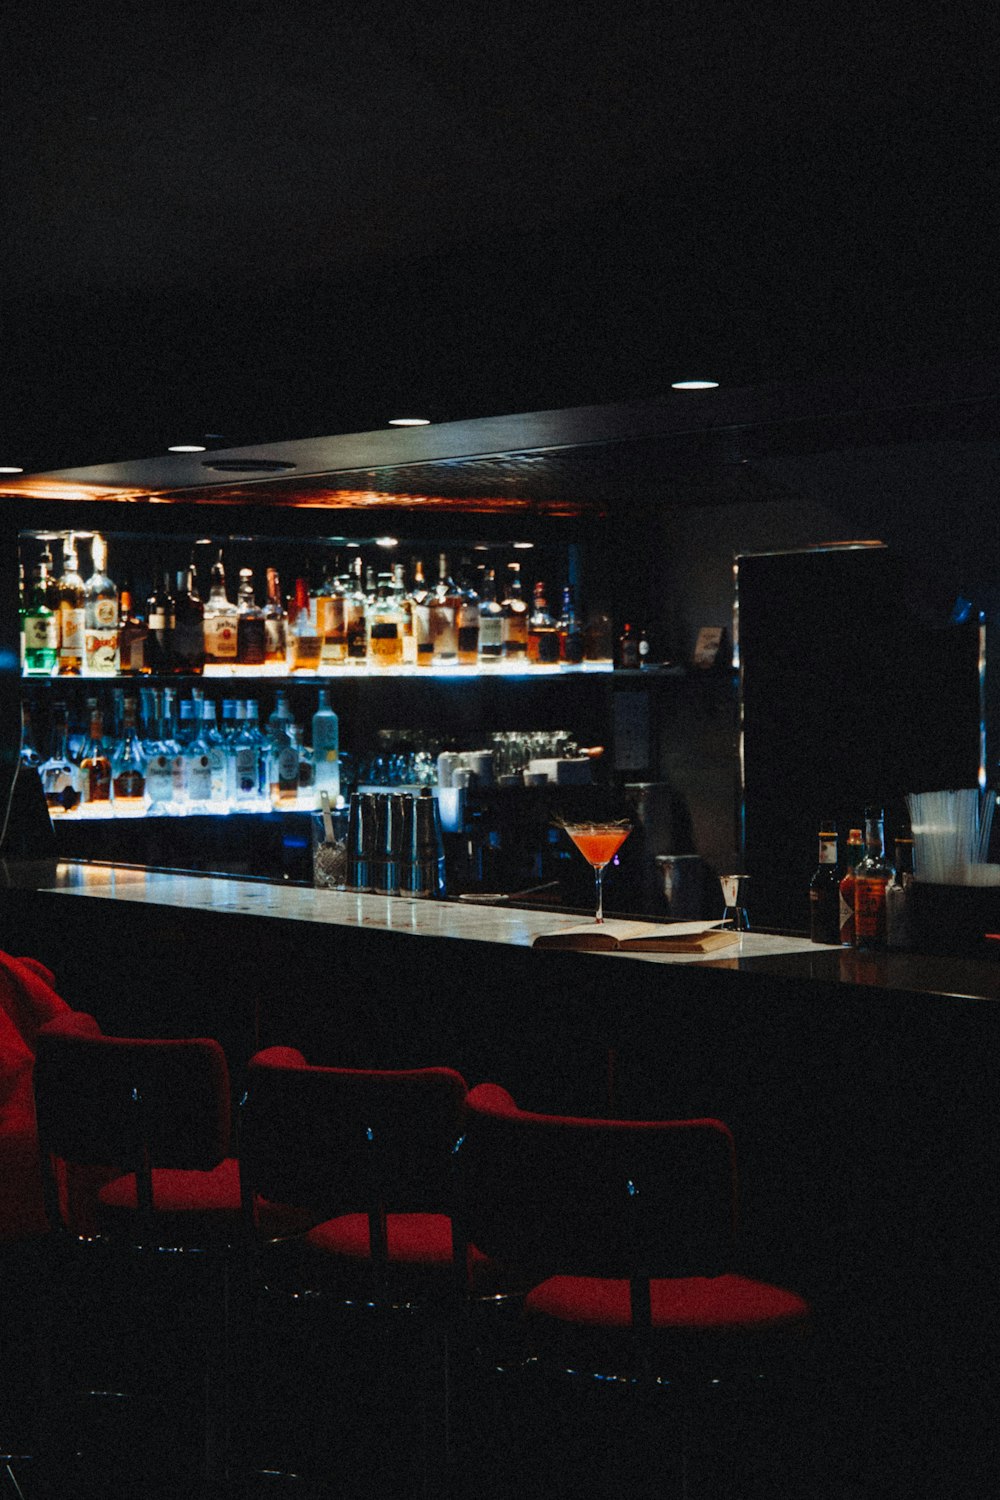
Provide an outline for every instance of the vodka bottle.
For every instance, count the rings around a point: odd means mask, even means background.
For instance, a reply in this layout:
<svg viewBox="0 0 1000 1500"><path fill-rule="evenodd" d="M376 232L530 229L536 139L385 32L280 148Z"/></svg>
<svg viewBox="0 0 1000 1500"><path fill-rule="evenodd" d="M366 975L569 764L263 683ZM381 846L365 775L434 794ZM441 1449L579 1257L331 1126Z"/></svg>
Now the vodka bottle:
<svg viewBox="0 0 1000 1500"><path fill-rule="evenodd" d="M326 791L332 804L336 804L340 791L339 738L339 717L331 708L328 689L320 689L318 708L312 719L312 742L314 761L315 806L320 807L320 793Z"/></svg>
<svg viewBox="0 0 1000 1500"><path fill-rule="evenodd" d="M114 749L111 761L114 808L116 815L126 816L140 814L145 810L146 761L136 723L136 698L127 695L124 705L124 717L122 737Z"/></svg>
<svg viewBox="0 0 1000 1500"><path fill-rule="evenodd" d="M156 731L144 744L146 779L147 810L151 815L164 816L174 812L174 786L173 767L174 755L179 753L172 732L172 689L163 689L160 710Z"/></svg>
<svg viewBox="0 0 1000 1500"><path fill-rule="evenodd" d="M210 782L210 810L219 814L229 810L229 752L223 736L218 727L215 701L206 699L202 705L202 740L209 748Z"/></svg>
<svg viewBox="0 0 1000 1500"><path fill-rule="evenodd" d="M438 582L430 599L431 625L435 663L453 664L458 662L458 615L462 600L461 592L450 574L446 553L440 553L439 558L439 573Z"/></svg>

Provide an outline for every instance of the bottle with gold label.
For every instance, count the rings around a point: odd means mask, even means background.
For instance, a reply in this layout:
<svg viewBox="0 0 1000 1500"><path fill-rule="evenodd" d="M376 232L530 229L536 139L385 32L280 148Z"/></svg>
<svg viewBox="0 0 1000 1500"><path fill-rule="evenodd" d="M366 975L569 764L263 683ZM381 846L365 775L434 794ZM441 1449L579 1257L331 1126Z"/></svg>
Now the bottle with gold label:
<svg viewBox="0 0 1000 1500"><path fill-rule="evenodd" d="M63 571L58 581L58 603L59 637L58 672L60 676L79 676L83 668L85 631L85 587L78 569L78 560L74 535L70 531L63 545Z"/></svg>
<svg viewBox="0 0 1000 1500"><path fill-rule="evenodd" d="M289 650L289 665L292 672L316 672L320 665L321 645L316 619L316 599L310 596L306 580L301 577L296 580L294 602L294 615L290 621Z"/></svg>
<svg viewBox="0 0 1000 1500"><path fill-rule="evenodd" d="M882 808L868 807L865 813L865 854L854 871L854 947L861 949L884 949L887 945L887 890L894 872L885 855L884 824Z"/></svg>

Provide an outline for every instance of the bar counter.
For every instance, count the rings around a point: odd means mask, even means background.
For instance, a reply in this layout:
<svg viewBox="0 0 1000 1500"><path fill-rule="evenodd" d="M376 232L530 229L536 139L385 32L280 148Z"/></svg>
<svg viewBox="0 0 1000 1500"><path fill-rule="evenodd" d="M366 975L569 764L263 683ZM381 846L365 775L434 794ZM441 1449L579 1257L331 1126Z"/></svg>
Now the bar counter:
<svg viewBox="0 0 1000 1500"><path fill-rule="evenodd" d="M821 1307L824 1324L872 1362L925 1359L928 1342L962 1362L983 1358L995 1331L994 1266L997 1180L1000 963L898 954L869 955L816 946L800 937L748 932L737 949L697 956L538 950L533 937L572 923L572 914L455 902L414 901L108 866L66 864L44 870L9 868L0 899L5 950L36 955L53 969L66 1000L95 1014L105 1030L138 1035L214 1035L224 1042L236 1078L256 1045L299 1045L312 1061L357 1066L453 1065L473 1084L486 1078L505 1084L525 1108L652 1117L717 1116L732 1125L740 1152L745 1250L756 1271L801 1286Z"/></svg>

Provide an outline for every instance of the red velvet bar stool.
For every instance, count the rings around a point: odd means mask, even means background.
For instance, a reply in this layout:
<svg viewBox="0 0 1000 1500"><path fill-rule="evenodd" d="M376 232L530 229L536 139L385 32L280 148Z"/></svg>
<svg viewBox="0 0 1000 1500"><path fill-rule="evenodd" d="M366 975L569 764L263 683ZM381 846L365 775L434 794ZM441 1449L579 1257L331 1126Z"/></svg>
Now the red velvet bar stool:
<svg viewBox="0 0 1000 1500"><path fill-rule="evenodd" d="M400 1398L421 1411L422 1482L426 1493L443 1494L448 1461L451 1336L465 1286L465 1261L456 1257L452 1214L454 1150L463 1125L466 1084L457 1072L441 1067L396 1071L359 1070L309 1065L299 1051L274 1046L251 1059L240 1120L240 1160L244 1205L253 1253L251 1305L259 1309L262 1294L283 1294L300 1307L335 1314L336 1335L327 1342L329 1371L349 1353L364 1349L365 1401L383 1395L367 1419L369 1425L389 1417L382 1482L399 1455L390 1456L395 1434L388 1392L416 1339L416 1365L412 1381L402 1386ZM259 1215L262 1200L310 1213L314 1227L296 1238L276 1237ZM343 1400L334 1430L345 1454L355 1453L345 1435L349 1414ZM251 1354L247 1367L259 1368L260 1359Z"/></svg>
<svg viewBox="0 0 1000 1500"><path fill-rule="evenodd" d="M120 1299L136 1302L137 1318L122 1325L138 1356L149 1336L142 1309L167 1308L166 1318L190 1329L189 1340L200 1349L191 1375L191 1348L180 1348L181 1379L205 1383L203 1449L194 1441L179 1444L201 1452L200 1477L206 1492L216 1493L224 1470L229 1321L227 1311L232 1255L243 1239L238 1167L229 1153L231 1122L229 1075L223 1050L214 1039L152 1040L103 1036L91 1017L73 1013L45 1024L37 1038L34 1089L46 1208L52 1231L52 1288L61 1315L72 1327L74 1277L85 1272L110 1318ZM50 1427L60 1424L65 1387L50 1391ZM150 1444L155 1431L150 1426L135 1435L136 1445ZM65 1335L54 1321L50 1354Z"/></svg>
<svg viewBox="0 0 1000 1500"><path fill-rule="evenodd" d="M485 1083L468 1096L466 1133L459 1154L463 1230L482 1252L529 1283L515 1331L482 1339L491 1365L533 1376L561 1376L593 1393L597 1386L624 1393L623 1422L640 1409L646 1433L653 1398L654 1452L662 1438L661 1417L677 1418L668 1449L677 1463L683 1494L688 1494L688 1456L694 1418L735 1410L726 1398L752 1395L769 1365L783 1373L798 1363L810 1325L810 1307L798 1293L747 1276L736 1259L736 1151L730 1130L718 1120L628 1121L550 1116L520 1110L505 1089ZM629 1490L635 1494L643 1481L660 1493L655 1461L641 1466L637 1447L629 1451Z"/></svg>

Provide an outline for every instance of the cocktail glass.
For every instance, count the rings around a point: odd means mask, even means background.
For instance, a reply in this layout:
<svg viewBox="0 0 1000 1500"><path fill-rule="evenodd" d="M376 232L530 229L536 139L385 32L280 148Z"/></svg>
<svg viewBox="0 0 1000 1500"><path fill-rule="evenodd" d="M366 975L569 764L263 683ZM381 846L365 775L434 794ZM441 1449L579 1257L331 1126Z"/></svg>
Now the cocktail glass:
<svg viewBox="0 0 1000 1500"><path fill-rule="evenodd" d="M603 923L603 875L605 869L624 842L631 830L631 824L627 821L611 822L581 822L562 825L578 849L594 870L595 878L596 910L595 923Z"/></svg>

